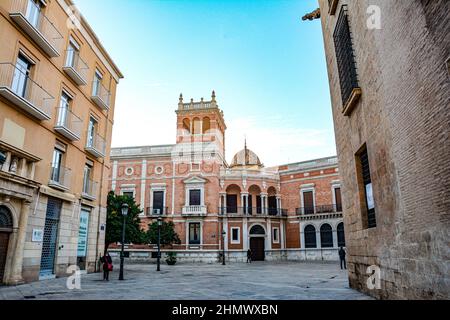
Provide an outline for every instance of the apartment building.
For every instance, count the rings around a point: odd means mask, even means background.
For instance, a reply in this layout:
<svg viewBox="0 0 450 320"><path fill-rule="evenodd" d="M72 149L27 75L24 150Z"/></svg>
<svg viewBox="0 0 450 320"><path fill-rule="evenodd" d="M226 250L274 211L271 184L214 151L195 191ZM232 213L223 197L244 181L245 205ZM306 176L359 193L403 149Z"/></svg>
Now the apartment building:
<svg viewBox="0 0 450 320"><path fill-rule="evenodd" d="M117 85L123 76L106 51L84 18L73 16L73 3L69 0L1 0L0 5L0 277L0 282L11 285L59 276L67 276L68 267L77 265L82 271L91 272L95 270L98 257L103 251L106 213L107 178L109 170L109 156Z"/></svg>
<svg viewBox="0 0 450 320"><path fill-rule="evenodd" d="M448 269L449 254L450 144L450 2L446 0L423 1L400 0L396 1L382 0L319 0L320 10L304 19L321 17L329 77L340 170L349 261L350 286L378 298L409 299L445 299L450 297L450 281Z"/></svg>
<svg viewBox="0 0 450 320"><path fill-rule="evenodd" d="M184 102L181 95L176 112L176 144L171 145L113 148L111 156L110 188L117 194L133 197L142 209L141 223L143 229L147 229L149 224L161 217L166 221L172 221L182 243L162 250L177 252L179 260L194 262L217 262L225 251L226 261L246 261L248 248L252 250L253 260L338 260L337 250L339 246L345 246L340 189L340 177L336 157L315 160L266 168L259 157L243 142L244 148L231 158L230 164L226 161L225 142L226 124L223 111L219 107L214 91L210 100ZM127 250L132 260L150 261L156 253L155 244L145 245L128 245ZM117 247L111 246L111 255L117 255Z"/></svg>

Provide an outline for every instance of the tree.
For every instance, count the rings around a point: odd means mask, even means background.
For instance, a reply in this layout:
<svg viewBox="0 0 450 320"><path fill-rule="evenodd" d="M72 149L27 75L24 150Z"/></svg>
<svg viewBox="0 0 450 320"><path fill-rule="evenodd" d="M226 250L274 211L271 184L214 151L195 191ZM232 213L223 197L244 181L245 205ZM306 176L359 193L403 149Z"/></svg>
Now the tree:
<svg viewBox="0 0 450 320"><path fill-rule="evenodd" d="M138 244L147 243L147 237L145 231L141 230L139 214L143 212L136 204L134 199L128 196L115 195L113 191L108 193L107 204L107 216L106 223L105 246L105 253L111 243L122 242L122 237L123 219L121 208L123 203L127 203L129 207L128 214L126 218L125 243L133 243Z"/></svg>
<svg viewBox="0 0 450 320"><path fill-rule="evenodd" d="M166 222L163 221L161 227L161 234L160 241L161 245L181 244L181 241L178 235L175 231L174 223L172 221ZM149 228L147 232L147 238L150 244L157 244L158 238L158 222L156 221L151 224L149 224Z"/></svg>

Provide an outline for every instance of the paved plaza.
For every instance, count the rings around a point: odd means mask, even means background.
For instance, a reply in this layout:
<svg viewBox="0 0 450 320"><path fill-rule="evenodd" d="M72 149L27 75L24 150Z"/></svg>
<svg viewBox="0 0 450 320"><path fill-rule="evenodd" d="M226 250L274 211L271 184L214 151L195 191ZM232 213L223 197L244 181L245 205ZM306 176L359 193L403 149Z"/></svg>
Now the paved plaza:
<svg viewBox="0 0 450 320"><path fill-rule="evenodd" d="M67 278L52 279L13 287L0 287L0 299L29 300L129 300L272 300L354 300L371 299L365 295L349 288L346 272L339 269L338 264L320 263L280 262L276 263L263 262L248 264L229 264L225 266L218 264L178 264L172 267L162 263L160 273L155 272L156 266L152 264L140 265L127 265L125 271L125 281L118 281L118 265L115 265L115 271L111 273L109 282L102 281L102 274L81 274L81 290L71 290L66 287Z"/></svg>

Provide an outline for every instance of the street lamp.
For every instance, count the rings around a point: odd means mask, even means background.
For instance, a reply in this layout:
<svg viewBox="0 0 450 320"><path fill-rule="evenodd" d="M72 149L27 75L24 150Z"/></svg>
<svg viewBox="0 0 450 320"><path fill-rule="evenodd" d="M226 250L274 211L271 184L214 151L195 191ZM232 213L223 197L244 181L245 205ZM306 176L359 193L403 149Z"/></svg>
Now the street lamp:
<svg viewBox="0 0 450 320"><path fill-rule="evenodd" d="M126 222L126 218L128 213L129 207L127 203L123 203L121 207L121 212L123 216L123 220L122 239L122 243L120 259L120 267L119 280L124 280L123 272L124 256L124 246L125 238Z"/></svg>
<svg viewBox="0 0 450 320"><path fill-rule="evenodd" d="M157 271L160 271L160 260L161 256L160 247L161 228L162 224L162 218L160 217L159 216L157 220L158 228L158 246L157 263Z"/></svg>
<svg viewBox="0 0 450 320"><path fill-rule="evenodd" d="M222 261L222 265L223 265L227 264L225 262L225 239L226 231L224 230L222 231L223 243L223 248L222 257L223 257Z"/></svg>

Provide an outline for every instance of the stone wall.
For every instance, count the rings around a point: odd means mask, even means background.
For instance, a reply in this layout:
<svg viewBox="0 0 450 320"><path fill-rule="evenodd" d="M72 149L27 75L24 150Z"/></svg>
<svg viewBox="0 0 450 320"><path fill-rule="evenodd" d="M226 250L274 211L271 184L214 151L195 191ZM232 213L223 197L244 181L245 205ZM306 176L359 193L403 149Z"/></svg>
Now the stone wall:
<svg viewBox="0 0 450 320"><path fill-rule="evenodd" d="M396 1L382 0L340 1L335 16L328 15L328 0L320 0L325 47L333 109L333 113L343 194L344 216L349 256L349 274L351 286L378 298L425 299L441 299L450 297L449 257L448 242L449 238L450 182L450 90L448 68L446 64L450 55L450 1L402 0ZM348 5L348 14L360 87L362 91L362 97L349 117L343 116L339 78L333 39L334 28L343 4ZM370 229L364 227L364 212L355 167L355 155L365 143L367 147L374 193L377 227ZM381 267L381 289L369 290L366 283L368 277L366 270L371 264ZM381 10L381 29L369 29L366 23L370 16L367 12L370 5L377 5Z"/></svg>

